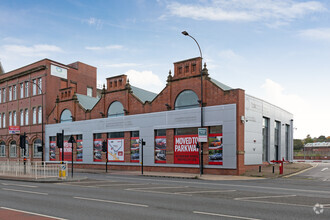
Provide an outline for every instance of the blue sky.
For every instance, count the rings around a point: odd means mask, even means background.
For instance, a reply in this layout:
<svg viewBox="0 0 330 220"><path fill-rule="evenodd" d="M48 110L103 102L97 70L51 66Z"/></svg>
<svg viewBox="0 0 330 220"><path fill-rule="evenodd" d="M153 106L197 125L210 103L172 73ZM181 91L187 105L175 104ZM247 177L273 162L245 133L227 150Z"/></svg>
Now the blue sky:
<svg viewBox="0 0 330 220"><path fill-rule="evenodd" d="M207 64L210 76L234 88L242 88L249 94L273 103L294 114L294 138L303 138L310 133L312 137L323 135L330 136L329 91L330 73L330 1L268 0L210 0L182 1L160 0L156 1L146 0L80 1L76 0L58 1L30 1L2 0L0 4L0 60L6 72L42 59L47 58L66 64L79 61L98 67L98 80L101 85L107 77L122 74L128 74L131 84L156 92L160 92L165 85L168 71L173 69L173 62L199 56L198 48L191 39L182 35L181 31L185 30L197 39L202 49L204 60Z"/></svg>

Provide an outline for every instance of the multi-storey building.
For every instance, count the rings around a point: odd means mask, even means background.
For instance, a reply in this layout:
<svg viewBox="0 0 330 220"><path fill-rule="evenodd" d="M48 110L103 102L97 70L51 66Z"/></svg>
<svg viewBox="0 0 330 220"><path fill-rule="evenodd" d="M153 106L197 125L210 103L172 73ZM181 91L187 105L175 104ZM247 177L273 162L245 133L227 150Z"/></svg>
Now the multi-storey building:
<svg viewBox="0 0 330 220"><path fill-rule="evenodd" d="M126 75L115 76L107 78L107 86L103 88L100 99L82 95L79 91L75 91L70 88L64 88L59 91L59 97L51 102L50 111L47 115L47 122L45 140L46 145L45 156L46 160L62 160L60 151L56 146L56 134L64 131L65 139L64 160L74 160L75 166L102 168L108 159L112 169L125 169L135 170L140 169L142 158L146 170L160 170L186 172L198 172L201 163L203 164L205 173L222 174L240 174L251 167L275 160L284 158L288 160L292 160L293 139L292 135L293 115L286 111L269 103L246 94L244 90L231 88L210 77L205 64L202 70L202 59L199 57L174 63L174 75L170 71L167 80L167 85L158 95L131 85ZM203 116L203 127L207 129L207 142L203 143L203 152L196 146L198 141L197 129L200 125ZM70 135L74 136L77 142L73 147L73 156L68 140ZM146 143L143 153L139 142L142 138ZM103 141L107 145L108 153L102 152ZM203 89L203 98L201 98L201 88ZM204 156L201 161L200 152ZM203 85L201 86L201 75Z"/></svg>
<svg viewBox="0 0 330 220"><path fill-rule="evenodd" d="M1 68L0 81L0 160L16 160L24 156L24 152L19 148L19 135L25 133L27 137L26 140L26 157L32 160L42 160L44 155L44 125L55 119L47 117L53 110L55 101L64 96L70 96L74 93L79 93L84 99L84 96L96 96L96 68L80 62L73 63L68 65L62 64L48 59L44 59L34 63L6 73Z"/></svg>

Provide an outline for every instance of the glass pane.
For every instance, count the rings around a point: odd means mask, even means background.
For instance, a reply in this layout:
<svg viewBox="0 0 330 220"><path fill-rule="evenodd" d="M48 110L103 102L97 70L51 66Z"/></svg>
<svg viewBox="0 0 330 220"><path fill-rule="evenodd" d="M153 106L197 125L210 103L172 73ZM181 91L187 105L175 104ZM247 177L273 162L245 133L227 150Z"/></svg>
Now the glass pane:
<svg viewBox="0 0 330 220"><path fill-rule="evenodd" d="M175 109L183 109L199 107L198 98L198 97L195 92L194 92L191 90L186 90L182 92L178 95L178 96L175 103Z"/></svg>
<svg viewBox="0 0 330 220"><path fill-rule="evenodd" d="M113 102L110 106L108 110L108 117L114 117L123 116L124 114L124 110L123 105L118 101L114 101L116 102Z"/></svg>
<svg viewBox="0 0 330 220"><path fill-rule="evenodd" d="M72 122L72 115L70 111L71 110L66 109L62 112L61 116L60 123L71 122Z"/></svg>

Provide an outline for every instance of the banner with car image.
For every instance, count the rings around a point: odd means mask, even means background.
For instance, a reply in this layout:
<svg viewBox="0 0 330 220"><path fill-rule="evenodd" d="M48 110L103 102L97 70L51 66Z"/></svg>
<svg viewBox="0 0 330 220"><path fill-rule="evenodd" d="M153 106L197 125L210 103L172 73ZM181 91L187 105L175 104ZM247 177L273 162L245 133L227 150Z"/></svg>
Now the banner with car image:
<svg viewBox="0 0 330 220"><path fill-rule="evenodd" d="M166 136L156 136L155 139L155 163L166 163Z"/></svg>
<svg viewBox="0 0 330 220"><path fill-rule="evenodd" d="M110 138L112 139L108 139L108 161L113 162L124 162L124 139L122 138Z"/></svg>
<svg viewBox="0 0 330 220"><path fill-rule="evenodd" d="M55 161L56 159L56 141L50 141L50 145L49 152L50 153L49 158L50 161Z"/></svg>
<svg viewBox="0 0 330 220"><path fill-rule="evenodd" d="M76 144L77 142L76 146L77 150L76 148L76 161L83 161L83 143L82 145L83 141L81 140L76 140Z"/></svg>
<svg viewBox="0 0 330 220"><path fill-rule="evenodd" d="M140 155L139 150L140 150L139 145L139 137L131 137L131 144L130 149L131 153L131 157L130 161L134 163L134 162L137 163L141 160L138 159L140 159Z"/></svg>
<svg viewBox="0 0 330 220"><path fill-rule="evenodd" d="M198 136L197 134L195 135L178 135L174 136L174 163L179 164L199 164L199 149L195 147L198 141Z"/></svg>
<svg viewBox="0 0 330 220"><path fill-rule="evenodd" d="M209 134L208 145L209 143L209 164L212 165L223 165L223 138L222 133L217 133L219 134Z"/></svg>
<svg viewBox="0 0 330 220"><path fill-rule="evenodd" d="M102 139L94 139L94 151L93 149L94 153L93 151L94 155L94 161L97 162L101 162L102 160Z"/></svg>

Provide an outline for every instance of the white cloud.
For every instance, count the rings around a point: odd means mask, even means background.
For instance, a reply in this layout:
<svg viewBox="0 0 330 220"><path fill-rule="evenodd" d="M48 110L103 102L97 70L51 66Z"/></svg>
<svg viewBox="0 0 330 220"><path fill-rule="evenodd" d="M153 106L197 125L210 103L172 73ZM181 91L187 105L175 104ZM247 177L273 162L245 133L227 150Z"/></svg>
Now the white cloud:
<svg viewBox="0 0 330 220"><path fill-rule="evenodd" d="M308 38L314 40L324 40L329 41L330 39L330 28L318 28L314 29L309 29L303 30L299 32L299 36L306 38Z"/></svg>
<svg viewBox="0 0 330 220"><path fill-rule="evenodd" d="M91 17L88 19L83 20L83 23L86 23L91 26L94 26L98 29L102 29L103 25L104 22L100 19L94 18L95 17Z"/></svg>
<svg viewBox="0 0 330 220"><path fill-rule="evenodd" d="M160 92L162 88L163 90L164 84L157 75L152 73L152 71L144 71L130 70L125 73L127 75L131 85L137 86L137 87L148 90L157 93Z"/></svg>
<svg viewBox="0 0 330 220"><path fill-rule="evenodd" d="M63 51L60 47L53 45L43 44L40 44L31 46L17 45L4 45L3 48L5 53L15 54L18 56L37 57L44 57L48 55L50 53L59 52L63 52Z"/></svg>
<svg viewBox="0 0 330 220"><path fill-rule="evenodd" d="M316 12L321 12L326 10L322 3L315 1L300 2L291 0L214 0L210 3L194 4L185 4L176 2L170 3L167 6L170 15L198 20L228 21L241 21L245 22L256 21L263 21L267 23L271 21L277 26L280 25L285 24L297 18Z"/></svg>
<svg viewBox="0 0 330 220"><path fill-rule="evenodd" d="M107 50L121 50L125 48L121 45L109 45L104 47L94 46L86 46L85 49L88 50L96 51Z"/></svg>

